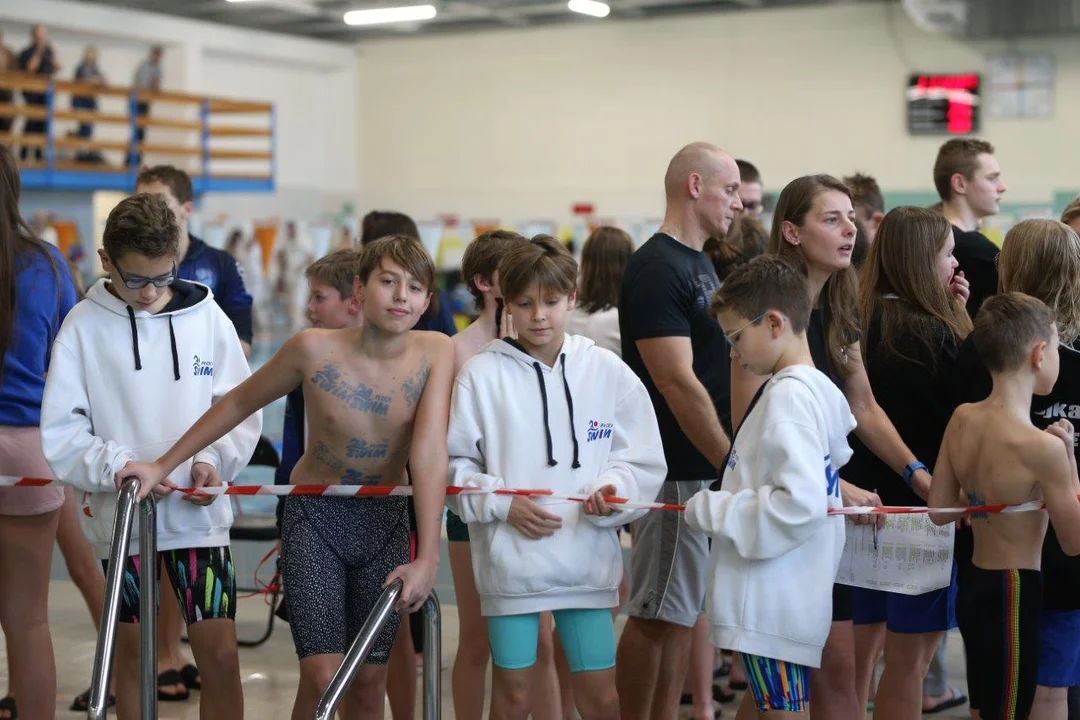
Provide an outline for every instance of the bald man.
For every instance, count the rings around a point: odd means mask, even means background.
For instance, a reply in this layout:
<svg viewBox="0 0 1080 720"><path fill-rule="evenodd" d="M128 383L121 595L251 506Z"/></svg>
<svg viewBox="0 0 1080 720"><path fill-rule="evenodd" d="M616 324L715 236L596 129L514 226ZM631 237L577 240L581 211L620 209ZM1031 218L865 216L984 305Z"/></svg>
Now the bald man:
<svg viewBox="0 0 1080 720"><path fill-rule="evenodd" d="M631 256L623 277L618 308L623 358L647 387L656 412L669 472L658 500L681 504L715 480L729 450L730 414L729 349L717 322L708 316L709 300L719 284L713 265L702 249L707 237L724 235L742 207L739 197L740 173L735 161L721 149L706 143L694 143L681 149L670 162L665 177L666 209L664 222L659 231ZM692 629L704 609L709 560L707 536L685 526L678 513L652 512L634 524L631 560L632 593L627 609L630 617L620 641L616 669L622 719L663 720L676 718L688 661Z"/></svg>

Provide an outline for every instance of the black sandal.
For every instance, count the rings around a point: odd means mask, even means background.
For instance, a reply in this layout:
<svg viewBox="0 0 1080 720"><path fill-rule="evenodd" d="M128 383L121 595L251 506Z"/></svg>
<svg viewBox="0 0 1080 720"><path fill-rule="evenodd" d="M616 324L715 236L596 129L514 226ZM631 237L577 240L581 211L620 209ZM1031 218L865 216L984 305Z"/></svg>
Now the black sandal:
<svg viewBox="0 0 1080 720"><path fill-rule="evenodd" d="M81 694L77 696L69 707L71 711L82 713L88 712L89 706L89 702L91 691L92 690L88 689ZM110 694L108 698L107 707L114 707L116 703L116 697Z"/></svg>
<svg viewBox="0 0 1080 720"><path fill-rule="evenodd" d="M192 664L187 664L180 669L179 673L182 678L183 683L188 690L201 690L201 677L198 668Z"/></svg>
<svg viewBox="0 0 1080 720"><path fill-rule="evenodd" d="M713 685L713 700L718 703L723 704L731 703L736 699L736 695L734 692L719 685Z"/></svg>
<svg viewBox="0 0 1080 720"><path fill-rule="evenodd" d="M180 672L176 670L169 670L159 674L157 679L158 689L158 700L162 702L180 702L187 701L190 697L190 693ZM176 685L184 685L185 689L182 693L166 692L161 689L164 686L174 686Z"/></svg>
<svg viewBox="0 0 1080 720"><path fill-rule="evenodd" d="M1 720L17 720L18 716L17 706L15 697L6 696L0 700L0 712L4 712L8 713L7 718Z"/></svg>

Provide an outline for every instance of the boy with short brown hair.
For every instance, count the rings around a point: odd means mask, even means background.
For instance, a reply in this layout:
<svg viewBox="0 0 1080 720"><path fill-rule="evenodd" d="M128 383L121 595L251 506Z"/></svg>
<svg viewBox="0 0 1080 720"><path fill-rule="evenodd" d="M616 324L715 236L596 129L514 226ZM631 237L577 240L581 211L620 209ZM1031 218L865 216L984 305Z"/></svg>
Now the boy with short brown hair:
<svg viewBox="0 0 1080 720"><path fill-rule="evenodd" d="M1044 303L1022 293L1005 293L986 300L976 320L972 341L993 378L993 389L987 400L958 407L946 428L927 503L932 509L959 505L1016 505L1042 500L1064 552L1070 555L1080 554L1080 481L1077 477L1073 426L1063 419L1040 432L1031 421L1032 396L1049 394L1057 380L1059 367L1058 338L1053 316ZM971 513L974 542L973 567L959 579L957 617L967 653L971 702L985 720L1028 717L1035 695L1039 657L1038 622L1042 602L1041 557L1048 516L1037 508L1023 513ZM940 525L957 519L953 513L931 513L931 520Z"/></svg>
<svg viewBox="0 0 1080 720"><path fill-rule="evenodd" d="M405 496L349 498L299 495L287 497L282 525L282 573L301 673L293 717L311 717L329 681L384 589L396 581L403 582L398 610L416 611L429 596L439 561L438 545L447 474L447 421L453 365L451 340L439 332L411 331L428 306L434 282L434 264L416 239L393 235L368 244L361 250L358 296L364 310L361 327L342 330L307 329L291 338L252 378L222 399L155 463L130 465L119 474L141 478L145 492L159 484L168 470L261 407L302 384L309 418L306 450L293 472L293 484L335 485L398 484L409 463L419 530L417 558L411 563ZM395 614L383 629L345 700L346 716L382 719L385 693L386 665L400 619Z"/></svg>

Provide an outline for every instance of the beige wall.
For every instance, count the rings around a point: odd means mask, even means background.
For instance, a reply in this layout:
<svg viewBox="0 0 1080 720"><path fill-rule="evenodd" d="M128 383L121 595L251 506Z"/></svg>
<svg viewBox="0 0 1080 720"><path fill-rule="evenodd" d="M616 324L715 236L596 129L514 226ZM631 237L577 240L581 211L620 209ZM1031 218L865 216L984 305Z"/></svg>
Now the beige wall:
<svg viewBox="0 0 1080 720"><path fill-rule="evenodd" d="M593 201L602 215L650 217L661 211L660 180L667 161L677 148L690 140L709 139L758 164L773 192L794 176L817 171L844 173L859 168L876 174L887 191L932 191L930 171L940 138L909 138L905 124L904 92L909 72L985 71L986 53L1005 48L1002 42L967 43L925 33L907 21L897 3L709 14L650 21L589 21L557 27L387 41L360 45L360 207L395 207L425 218L443 212L516 220L568 216L572 201ZM1048 202L1054 191L1080 187L1080 168L1073 159L1080 134L1080 43L1073 37L1020 41L1015 49L1052 52L1057 58L1055 113L1051 120L996 120L984 116L982 135L996 143L1011 201Z"/></svg>

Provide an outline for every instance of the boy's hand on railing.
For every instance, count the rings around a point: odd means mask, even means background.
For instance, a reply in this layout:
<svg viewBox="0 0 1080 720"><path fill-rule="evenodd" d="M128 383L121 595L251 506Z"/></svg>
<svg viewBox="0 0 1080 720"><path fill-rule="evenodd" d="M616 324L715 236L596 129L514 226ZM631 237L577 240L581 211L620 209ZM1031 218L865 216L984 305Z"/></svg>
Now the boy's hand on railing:
<svg viewBox="0 0 1080 720"><path fill-rule="evenodd" d="M418 611L430 595L435 581L437 569L437 563L430 560L418 560L409 564L401 566L388 575L383 585L384 589L400 580L403 586L396 607L399 613L410 613Z"/></svg>
<svg viewBox="0 0 1080 720"><path fill-rule="evenodd" d="M561 527L562 521L559 516L544 510L534 501L530 498L522 495L513 496L506 522L530 539L537 539L550 536Z"/></svg>
<svg viewBox="0 0 1080 720"><path fill-rule="evenodd" d="M152 492L159 497L164 497L177 489L174 484L166 480L167 475L161 467L155 463L144 463L129 461L115 476L115 481L118 492L129 479L138 479L140 483L139 500L145 499Z"/></svg>
<svg viewBox="0 0 1080 720"><path fill-rule="evenodd" d="M207 463L195 463L192 467L192 485L196 492L189 494L183 494L183 500L199 506L206 506L214 502L218 496L197 491L204 487L221 487L223 483L214 466Z"/></svg>

